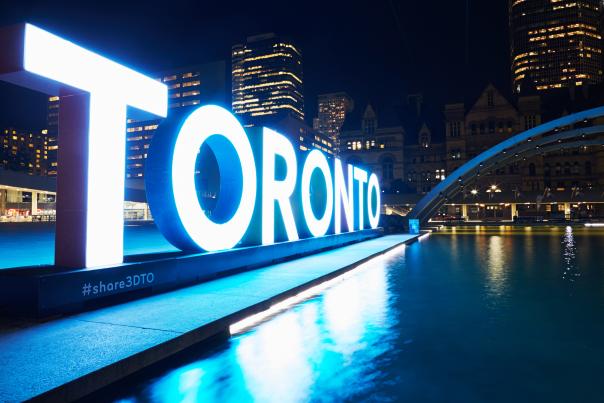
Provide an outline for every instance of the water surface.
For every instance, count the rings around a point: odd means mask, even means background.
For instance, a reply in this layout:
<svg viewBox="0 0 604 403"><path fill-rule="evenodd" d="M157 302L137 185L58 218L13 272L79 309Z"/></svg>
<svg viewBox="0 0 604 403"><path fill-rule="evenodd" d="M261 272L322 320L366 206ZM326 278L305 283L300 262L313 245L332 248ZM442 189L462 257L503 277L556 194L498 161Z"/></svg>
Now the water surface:
<svg viewBox="0 0 604 403"><path fill-rule="evenodd" d="M54 263L54 253L55 223L0 223L0 269L25 266L44 265L50 265ZM161 234L155 225L151 223L124 225L124 255L134 255L178 251Z"/></svg>
<svg viewBox="0 0 604 403"><path fill-rule="evenodd" d="M226 402L265 401L270 402L327 401L487 402L604 402L604 232L579 228L478 228L448 230L408 247L398 256L371 265L312 299L308 300L209 350L191 353L182 361L165 364L96 397L125 401L217 401Z"/></svg>

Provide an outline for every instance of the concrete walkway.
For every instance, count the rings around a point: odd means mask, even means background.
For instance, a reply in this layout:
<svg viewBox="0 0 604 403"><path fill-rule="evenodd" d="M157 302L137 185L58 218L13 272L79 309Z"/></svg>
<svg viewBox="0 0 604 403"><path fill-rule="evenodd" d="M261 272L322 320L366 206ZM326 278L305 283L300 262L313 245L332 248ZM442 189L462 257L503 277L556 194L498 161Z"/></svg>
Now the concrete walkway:
<svg viewBox="0 0 604 403"><path fill-rule="evenodd" d="M265 309L272 304L352 268L366 260L402 243L412 242L416 236L408 235L390 235L291 261L219 279L187 288L85 313L44 322L0 320L0 401L21 401L35 397L61 401L77 399L156 362L228 329L229 325L250 315Z"/></svg>

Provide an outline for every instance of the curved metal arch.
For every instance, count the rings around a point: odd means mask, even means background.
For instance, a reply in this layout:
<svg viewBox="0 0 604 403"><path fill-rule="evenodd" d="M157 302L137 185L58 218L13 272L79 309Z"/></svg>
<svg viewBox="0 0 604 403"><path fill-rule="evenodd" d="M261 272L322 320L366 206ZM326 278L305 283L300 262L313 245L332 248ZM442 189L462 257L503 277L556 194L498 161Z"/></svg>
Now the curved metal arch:
<svg viewBox="0 0 604 403"><path fill-rule="evenodd" d="M480 164L480 169L475 172L479 174L481 170L490 174L492 170L516 160L528 153L534 155L545 152L541 147L547 147L550 143L559 144L561 148L565 148L563 141L577 137L585 138L592 135L604 133L604 125L578 129L555 133L554 135L541 138L533 142L521 143L516 147L509 150L509 152L504 151L501 155L496 155L486 160ZM470 174L457 180L460 185L469 178L474 179L476 175ZM531 153L534 149L535 153Z"/></svg>
<svg viewBox="0 0 604 403"><path fill-rule="evenodd" d="M521 158L529 158L536 155L544 153L566 149L572 149L581 147L585 146L589 146L604 145L604 138L597 138L599 139L585 140L581 140L559 144L548 145L542 148L536 149L532 149L525 153L515 158L508 159L507 163L514 161ZM464 187L476 181L477 179L476 177L472 178L462 186L457 187L452 193L449 193L448 198L454 198L462 191Z"/></svg>
<svg viewBox="0 0 604 403"><path fill-rule="evenodd" d="M498 158L490 165L482 166L488 171L503 166L519 159L562 149L593 145L604 145L604 138L599 138L592 140L581 140L574 142L568 142L560 143L561 140L551 141L556 139L552 136L537 143L537 146L530 148L524 148L524 150L508 154L503 157ZM450 186L446 191L439 195L440 197L437 203L432 203L429 208L422 212L422 218L425 221L437 211L446 201L455 197L463 188L479 179L480 174L470 176L458 181L458 186ZM555 138L564 138L566 139L578 136L586 137L585 129L563 132ZM594 133L604 133L604 126L599 126L590 128Z"/></svg>
<svg viewBox="0 0 604 403"><path fill-rule="evenodd" d="M425 196L420 200L408 217L418 219L423 222L427 221L433 212L442 206L450 196L449 192L454 193L463 183L465 177L474 177L473 173L479 173L487 162L507 159L509 151L513 157L517 153L511 151L524 143L530 143L522 150L536 147L539 142L531 143L534 138L563 127L569 126L580 122L604 116L604 107L599 107L566 116L538 126L509 138L480 154L464 164L452 173L443 181L436 186ZM602 125L560 132L539 139L542 144L548 144L554 141L558 142L567 139L589 134L601 133L604 129Z"/></svg>
<svg viewBox="0 0 604 403"><path fill-rule="evenodd" d="M443 190L439 195L439 199L425 208L420 219L427 220L449 199L454 197L459 193L459 189L476 180L480 177L480 172L486 171L488 175L492 170L509 163L529 155L533 155L553 151L557 149L567 148L566 143L561 141L579 137L586 138L591 135L604 133L604 125L596 126L560 132L526 143L519 143L516 147L508 149L509 151L494 155L479 164L479 169L472 171L466 176L458 178L456 186L452 185ZM597 140L594 144L602 144L604 141Z"/></svg>

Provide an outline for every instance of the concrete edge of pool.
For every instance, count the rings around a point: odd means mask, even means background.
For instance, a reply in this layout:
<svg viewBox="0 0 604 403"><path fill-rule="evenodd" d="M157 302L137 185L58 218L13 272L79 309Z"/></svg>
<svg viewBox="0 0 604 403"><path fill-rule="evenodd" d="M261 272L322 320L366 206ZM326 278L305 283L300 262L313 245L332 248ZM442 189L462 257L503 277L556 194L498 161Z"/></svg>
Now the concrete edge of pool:
<svg viewBox="0 0 604 403"><path fill-rule="evenodd" d="M241 247L223 251L196 253L158 253L126 257L126 262L116 265L91 268L70 268L48 265L0 269L0 312L13 316L47 317L58 314L71 314L161 293L211 280L220 277L275 264L383 236L383 228L377 228L276 243L268 245Z"/></svg>
<svg viewBox="0 0 604 403"><path fill-rule="evenodd" d="M400 234L385 236L246 272L241 273L185 288L75 315L42 322L29 320L7 322L0 324L0 401L20 401L29 399L49 401L72 401L90 394L188 348L228 331L231 325L269 308L275 304L343 274L401 245L418 241L419 235Z"/></svg>

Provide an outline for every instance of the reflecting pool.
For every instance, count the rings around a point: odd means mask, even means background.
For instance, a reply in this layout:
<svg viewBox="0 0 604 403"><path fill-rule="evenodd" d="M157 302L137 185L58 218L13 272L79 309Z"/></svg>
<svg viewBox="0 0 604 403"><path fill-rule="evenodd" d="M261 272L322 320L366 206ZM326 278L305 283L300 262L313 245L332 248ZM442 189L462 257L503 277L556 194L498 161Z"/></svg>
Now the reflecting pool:
<svg viewBox="0 0 604 403"><path fill-rule="evenodd" d="M604 232L592 229L555 227L514 228L458 227L441 232L408 247L397 256L371 264L317 296L270 318L257 326L209 349L190 353L183 359L153 369L95 398L129 401L214 401L229 402L258 401L276 402L305 401L508 402L604 402Z"/></svg>
<svg viewBox="0 0 604 403"><path fill-rule="evenodd" d="M50 265L54 263L55 230L55 223L0 223L0 248L2 252L0 260L0 269L39 265ZM126 224L124 230L124 252L125 256L178 251L162 235L154 224L150 223L140 224ZM37 253L32 253L33 249Z"/></svg>

